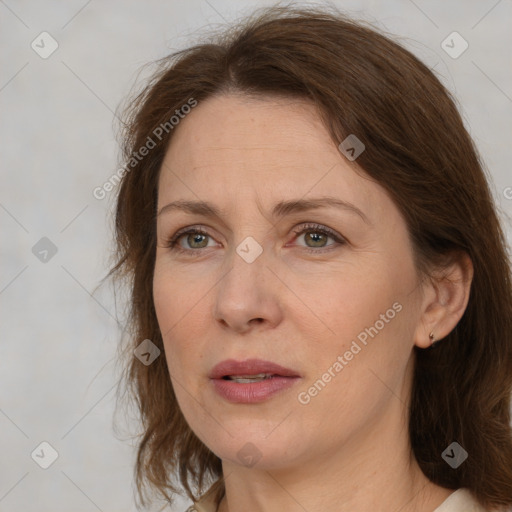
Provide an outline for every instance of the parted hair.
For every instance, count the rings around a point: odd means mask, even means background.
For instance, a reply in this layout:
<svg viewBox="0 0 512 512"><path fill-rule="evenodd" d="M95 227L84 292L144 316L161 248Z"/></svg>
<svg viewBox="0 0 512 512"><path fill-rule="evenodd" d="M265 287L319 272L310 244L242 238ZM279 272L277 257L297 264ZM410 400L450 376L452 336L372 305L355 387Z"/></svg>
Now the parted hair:
<svg viewBox="0 0 512 512"><path fill-rule="evenodd" d="M109 276L127 285L129 300L126 333L121 354L125 371L121 386L135 402L141 425L134 474L140 502L145 507L150 492L171 502L182 486L192 501L212 482L218 480L218 502L224 493L221 460L194 435L177 404L165 357L159 357L150 365L141 364L132 352L146 338L165 352L154 308L152 285L156 250L156 214L159 172L167 149L179 124L170 128L169 118L192 98L200 103L216 95L233 93L251 96L307 99L315 106L336 146L352 133L365 144L365 150L357 159L357 167L386 189L406 221L419 273L428 278L431 271L464 252L472 259L474 272L468 305L460 321L447 337L430 349L414 348L414 374L408 414L410 447L421 469L432 482L449 489L469 488L483 506L491 509L512 506L512 438L510 410L512 387L512 296L510 263L504 236L483 164L459 114L456 102L431 69L391 37L367 23L353 20L334 8L279 6L255 10L251 15L201 39L197 44L161 59L156 70L123 111L122 157L127 166L117 192L114 216L116 249ZM469 453L466 461L454 469L444 461L441 454L455 440ZM135 161L133 156L151 137L157 144Z"/></svg>

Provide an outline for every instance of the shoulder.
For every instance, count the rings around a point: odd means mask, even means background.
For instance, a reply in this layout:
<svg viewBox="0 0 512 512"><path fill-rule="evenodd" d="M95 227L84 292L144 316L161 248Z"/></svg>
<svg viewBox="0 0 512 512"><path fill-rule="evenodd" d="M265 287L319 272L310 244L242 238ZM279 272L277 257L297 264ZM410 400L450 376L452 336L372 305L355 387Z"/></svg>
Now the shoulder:
<svg viewBox="0 0 512 512"><path fill-rule="evenodd" d="M452 493L434 512L489 512L485 509L484 509L469 490L465 488L460 488Z"/></svg>
<svg viewBox="0 0 512 512"><path fill-rule="evenodd" d="M452 493L434 512L489 512L483 508L468 489L460 488ZM217 508L215 500L217 486L215 483L206 493L202 495L199 501L192 504L185 512L216 512Z"/></svg>
<svg viewBox="0 0 512 512"><path fill-rule="evenodd" d="M213 501L209 502L205 502L202 497L198 502L194 502L189 508L187 508L185 512L217 512L217 507L216 505Z"/></svg>
<svg viewBox="0 0 512 512"><path fill-rule="evenodd" d="M198 501L193 503L185 512L217 512L217 507L216 498L219 490L219 486L223 486L223 482L218 480L209 488L207 492L202 495Z"/></svg>

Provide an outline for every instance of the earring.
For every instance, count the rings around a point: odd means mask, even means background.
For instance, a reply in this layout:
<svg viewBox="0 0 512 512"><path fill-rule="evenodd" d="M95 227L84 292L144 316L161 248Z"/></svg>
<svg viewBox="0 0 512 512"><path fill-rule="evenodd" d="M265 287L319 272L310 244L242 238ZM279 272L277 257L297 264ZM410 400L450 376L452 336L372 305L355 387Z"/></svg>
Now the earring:
<svg viewBox="0 0 512 512"><path fill-rule="evenodd" d="M429 335L429 338L431 343L431 347L435 347L437 344L439 340L436 340L433 332L432 331Z"/></svg>

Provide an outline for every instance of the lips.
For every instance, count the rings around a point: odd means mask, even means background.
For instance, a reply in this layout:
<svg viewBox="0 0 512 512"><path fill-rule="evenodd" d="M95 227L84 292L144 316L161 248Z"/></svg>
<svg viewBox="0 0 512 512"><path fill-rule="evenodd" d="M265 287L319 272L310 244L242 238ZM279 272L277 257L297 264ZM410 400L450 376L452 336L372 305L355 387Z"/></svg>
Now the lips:
<svg viewBox="0 0 512 512"><path fill-rule="evenodd" d="M266 401L292 387L301 380L300 373L272 362L256 359L250 359L243 361L237 361L230 359L217 364L212 370L209 376L215 392L225 400L234 404L255 404Z"/></svg>
<svg viewBox="0 0 512 512"><path fill-rule="evenodd" d="M230 359L217 364L211 371L209 377L212 379L219 379L233 377L249 377L259 375L285 377L300 377L300 373L272 362L258 359L249 359L242 361L238 361Z"/></svg>

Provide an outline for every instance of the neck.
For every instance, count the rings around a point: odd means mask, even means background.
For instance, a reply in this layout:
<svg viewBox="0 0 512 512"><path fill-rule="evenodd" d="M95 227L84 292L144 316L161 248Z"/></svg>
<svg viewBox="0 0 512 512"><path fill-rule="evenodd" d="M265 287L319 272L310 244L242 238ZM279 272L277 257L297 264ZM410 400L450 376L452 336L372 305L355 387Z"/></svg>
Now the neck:
<svg viewBox="0 0 512 512"><path fill-rule="evenodd" d="M425 477L417 465L405 466L399 465L396 460L391 459L385 469L370 465L365 467L352 465L352 473L345 471L337 465L334 468L330 461L318 461L313 465L308 465L309 471L295 469L275 471L253 470L223 464L223 469L226 492L218 512L283 512L302 512L312 510L321 510L325 512L359 512L368 511L433 512L453 491L436 486Z"/></svg>

